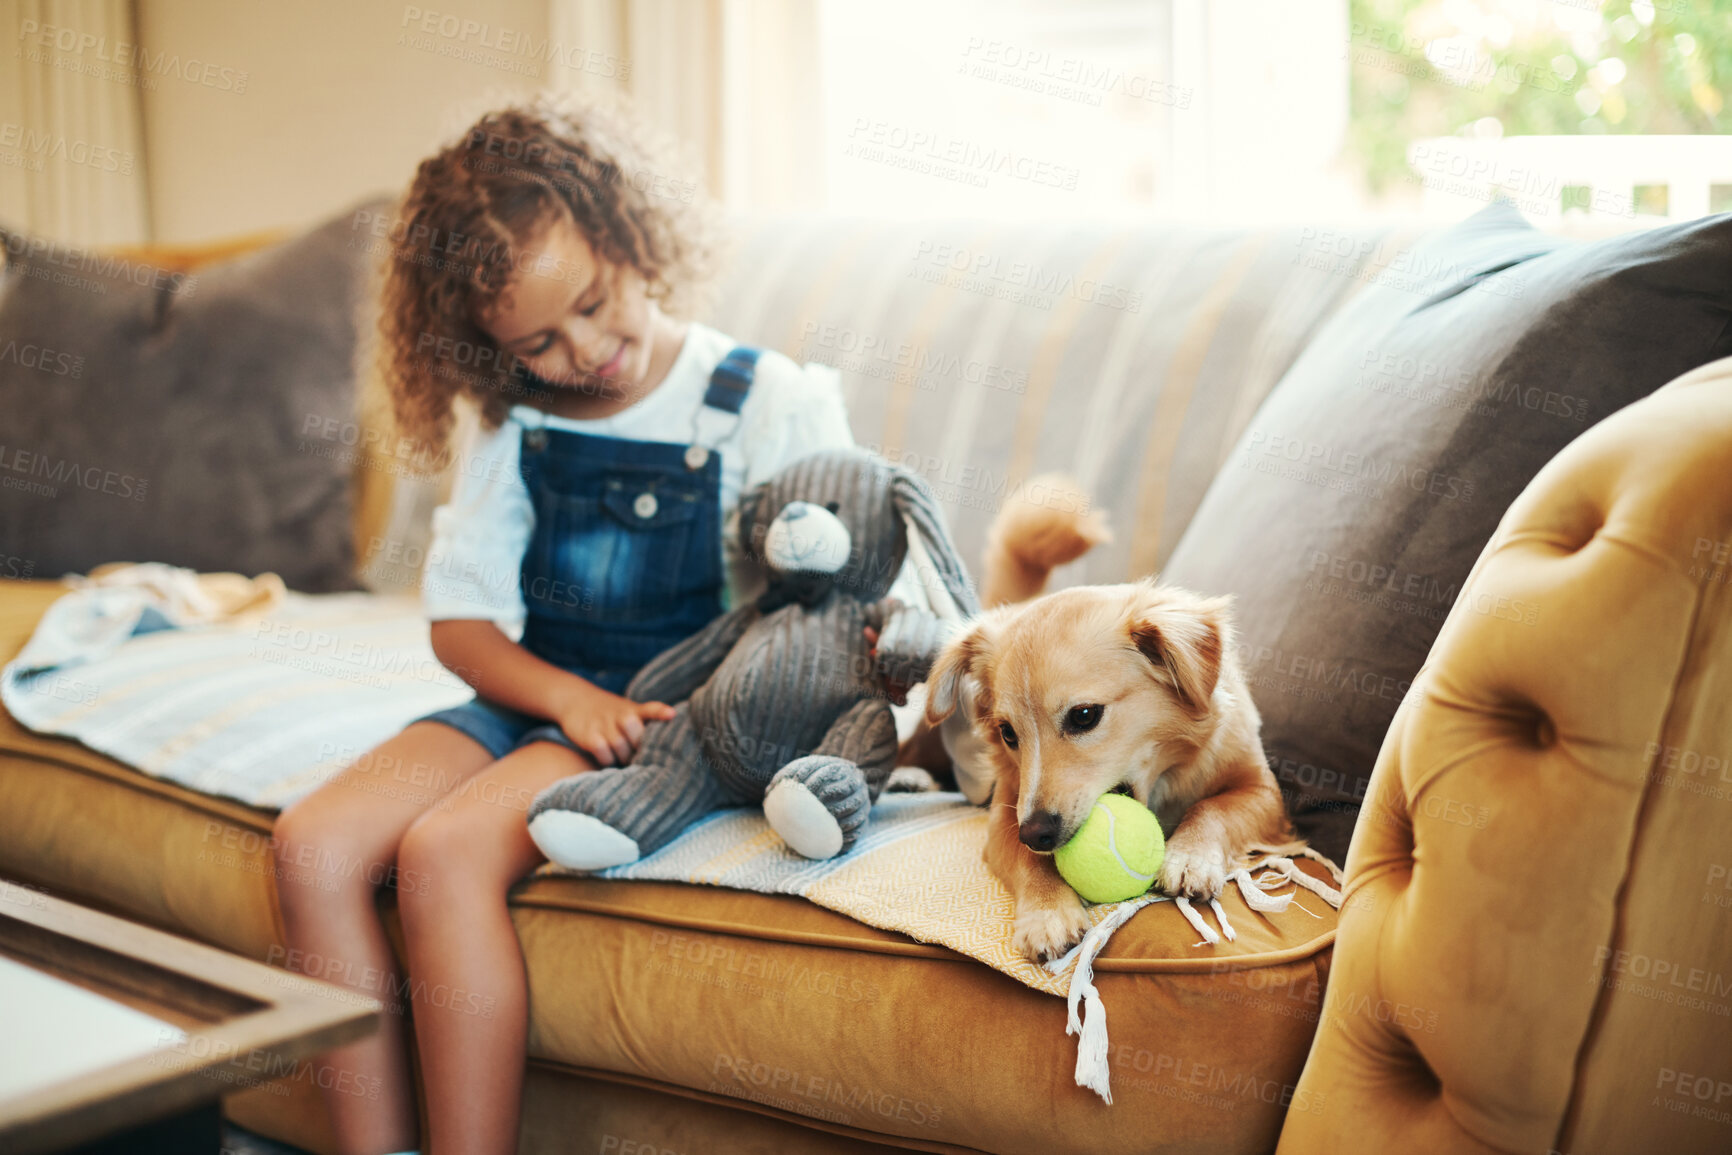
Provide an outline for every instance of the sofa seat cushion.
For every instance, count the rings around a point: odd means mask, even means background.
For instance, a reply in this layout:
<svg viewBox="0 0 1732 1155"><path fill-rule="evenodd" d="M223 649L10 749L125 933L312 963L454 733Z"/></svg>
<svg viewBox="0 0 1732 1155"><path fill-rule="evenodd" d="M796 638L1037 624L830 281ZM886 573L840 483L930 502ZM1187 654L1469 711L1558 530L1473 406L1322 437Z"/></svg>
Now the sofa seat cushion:
<svg viewBox="0 0 1732 1155"><path fill-rule="evenodd" d="M0 875L42 885L75 899L255 958L264 958L279 935L268 849L271 813L194 791L136 771L75 741L29 732L0 707ZM67 589L50 581L0 581L0 662L11 660L29 638L45 609ZM69 692L77 692L76 674L66 674Z"/></svg>
<svg viewBox="0 0 1732 1155"><path fill-rule="evenodd" d="M1113 1106L1073 1084L1077 1040L1065 1034L1066 1004L952 952L873 928L796 898L669 883L611 881L544 875L521 882L511 898L531 987L530 1054L537 1059L810 1124L824 1130L929 1150L1049 1151L1070 1148L1082 1134L1104 1149L1262 1151L1272 1149L1287 1110L1327 1108L1293 1094L1317 1022L1334 934L1335 912L1310 895L1284 915L1256 916L1228 897L1239 940L1208 949L1169 904L1146 909L1117 933L1097 966L1097 983L1110 1018ZM71 741L31 734L0 711L0 873L262 960L284 961L272 874L270 812L203 795L144 775ZM61 587L47 582L0 582L0 662L18 652Z"/></svg>
<svg viewBox="0 0 1732 1155"><path fill-rule="evenodd" d="M1032 1153L1074 1149L1081 1136L1099 1150L1265 1151L1272 1148L1287 1110L1326 1108L1293 1095L1314 1031L1333 937L1334 913L1316 899L1301 899L1318 914L1259 919L1232 901L1238 942L1194 949L1195 933L1169 904L1146 909L1117 934L1098 965L1097 983L1110 1023L1113 1106L1073 1083L1077 1040L1065 1034L1066 1004L952 952L881 932L795 899L679 885L541 877L517 890L514 917L528 959L532 1013L530 1049L536 1058L652 1080L655 1084L911 1145Z"/></svg>

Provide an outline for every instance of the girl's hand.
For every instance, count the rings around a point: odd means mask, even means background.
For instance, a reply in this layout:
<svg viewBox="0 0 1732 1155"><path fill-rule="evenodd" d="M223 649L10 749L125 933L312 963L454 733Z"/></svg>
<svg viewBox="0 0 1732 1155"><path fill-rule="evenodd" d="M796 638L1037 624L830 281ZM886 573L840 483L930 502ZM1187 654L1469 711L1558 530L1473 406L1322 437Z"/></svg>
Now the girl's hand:
<svg viewBox="0 0 1732 1155"><path fill-rule="evenodd" d="M894 705L903 706L907 704L908 685L881 673L881 677L887 699ZM879 631L870 626L866 626L863 631L869 648L869 655L875 666L878 656Z"/></svg>
<svg viewBox="0 0 1732 1155"><path fill-rule="evenodd" d="M574 677L574 683L554 720L573 744L591 756L599 766L625 765L643 738L644 722L672 719L674 709L662 702L637 702L604 690L585 680Z"/></svg>

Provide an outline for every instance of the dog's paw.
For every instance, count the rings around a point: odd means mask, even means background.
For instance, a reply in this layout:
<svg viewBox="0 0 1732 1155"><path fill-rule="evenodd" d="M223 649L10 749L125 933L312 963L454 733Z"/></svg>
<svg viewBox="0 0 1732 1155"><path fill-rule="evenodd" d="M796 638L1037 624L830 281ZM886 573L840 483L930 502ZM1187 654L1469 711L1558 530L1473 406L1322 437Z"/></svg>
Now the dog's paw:
<svg viewBox="0 0 1732 1155"><path fill-rule="evenodd" d="M893 770L882 789L884 793L892 793L905 792L910 793L939 791L939 785L929 770L916 766L899 766Z"/></svg>
<svg viewBox="0 0 1732 1155"><path fill-rule="evenodd" d="M1227 867L1225 855L1219 847L1173 847L1170 843L1161 869L1160 884L1162 891L1170 895L1205 900L1217 898L1227 884Z"/></svg>
<svg viewBox="0 0 1732 1155"><path fill-rule="evenodd" d="M1075 893L1067 889L1050 904L1040 905L1024 902L1018 904L1014 924L1012 942L1014 948L1025 957L1038 964L1059 957L1081 940L1090 927L1085 906Z"/></svg>

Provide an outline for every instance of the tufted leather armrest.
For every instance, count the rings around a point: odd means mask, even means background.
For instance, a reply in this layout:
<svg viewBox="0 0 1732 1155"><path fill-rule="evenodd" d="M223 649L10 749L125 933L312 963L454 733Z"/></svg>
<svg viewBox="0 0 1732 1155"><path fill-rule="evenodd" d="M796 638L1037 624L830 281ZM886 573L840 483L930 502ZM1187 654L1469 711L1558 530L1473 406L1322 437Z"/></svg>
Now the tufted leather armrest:
<svg viewBox="0 0 1732 1155"><path fill-rule="evenodd" d="M1724 1152L1732 1149L1732 379L1729 358L1698 369L1592 428L1550 462L1509 510L1475 567L1385 740L1348 856L1346 899L1317 1036L1281 1137L1279 1155L1367 1152Z"/></svg>

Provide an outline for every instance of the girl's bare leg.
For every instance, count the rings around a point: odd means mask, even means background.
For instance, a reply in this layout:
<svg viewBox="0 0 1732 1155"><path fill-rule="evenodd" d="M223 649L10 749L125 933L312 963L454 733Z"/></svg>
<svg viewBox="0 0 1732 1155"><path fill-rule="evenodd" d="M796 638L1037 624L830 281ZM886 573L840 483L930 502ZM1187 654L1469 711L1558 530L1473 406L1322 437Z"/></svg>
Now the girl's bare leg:
<svg viewBox="0 0 1732 1155"><path fill-rule="evenodd" d="M396 871L400 890L419 884L398 863L398 846L413 823L493 760L481 745L449 726L429 721L413 724L283 812L275 826L277 880L290 968L361 991L386 1005L379 1029L373 1036L320 1056L316 1063L330 1066L319 1078L340 1149L348 1155L378 1155L416 1147L417 1123L402 1014L406 1009L396 963L376 906L376 890Z"/></svg>
<svg viewBox="0 0 1732 1155"><path fill-rule="evenodd" d="M526 1052L527 993L523 956L505 901L511 885L545 860L527 833L526 813L540 789L591 765L583 756L558 744L538 741L509 754L461 786L450 808L430 811L417 820L402 840L398 867L418 885L399 887L399 903L413 983L415 1021L429 1123L429 1152L433 1155L508 1155L516 1150Z"/></svg>

